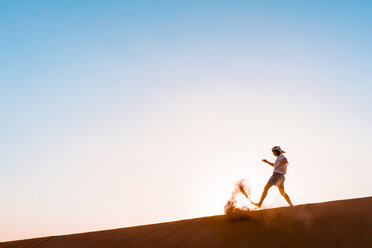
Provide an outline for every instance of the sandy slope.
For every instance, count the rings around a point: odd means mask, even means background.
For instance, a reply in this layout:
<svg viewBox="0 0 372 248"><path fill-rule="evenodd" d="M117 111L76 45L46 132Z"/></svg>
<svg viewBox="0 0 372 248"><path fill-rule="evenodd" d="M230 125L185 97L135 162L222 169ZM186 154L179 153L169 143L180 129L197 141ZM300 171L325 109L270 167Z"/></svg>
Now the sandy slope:
<svg viewBox="0 0 372 248"><path fill-rule="evenodd" d="M163 247L211 247L215 248L222 247L268 247L272 248L283 247L372 247L372 197L323 203L302 205L291 208L280 208L251 212L248 219L236 221L227 220L225 216L216 216L150 225L95 232L70 235L49 237L0 243L0 247L44 247L57 248L62 247L66 248L105 247Z"/></svg>

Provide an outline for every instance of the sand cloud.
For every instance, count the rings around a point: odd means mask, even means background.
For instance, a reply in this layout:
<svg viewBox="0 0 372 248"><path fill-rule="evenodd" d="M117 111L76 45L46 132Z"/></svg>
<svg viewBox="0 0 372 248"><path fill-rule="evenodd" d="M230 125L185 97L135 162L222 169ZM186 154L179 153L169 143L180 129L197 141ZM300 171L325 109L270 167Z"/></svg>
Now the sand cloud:
<svg viewBox="0 0 372 248"><path fill-rule="evenodd" d="M226 217L230 220L237 220L244 219L249 217L249 214L254 208L251 202L250 195L251 197L251 189L246 183L244 179L240 179L235 185L235 189L233 191L231 196L226 204L224 208ZM242 195L248 199L248 203L243 205L239 204L239 201L238 196L242 196Z"/></svg>

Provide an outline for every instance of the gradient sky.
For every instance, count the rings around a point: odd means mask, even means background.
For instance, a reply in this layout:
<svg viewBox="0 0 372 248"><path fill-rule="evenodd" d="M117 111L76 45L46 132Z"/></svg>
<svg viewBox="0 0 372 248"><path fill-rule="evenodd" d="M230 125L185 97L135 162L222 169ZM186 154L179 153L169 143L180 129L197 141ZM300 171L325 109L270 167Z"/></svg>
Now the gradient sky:
<svg viewBox="0 0 372 248"><path fill-rule="evenodd" d="M372 196L371 140L372 112L372 4L367 1L229 1L4 1L0 2L0 165L0 241L114 228L220 214L237 180L246 178L252 189L253 199L257 200L272 171L271 167L261 162L263 158L274 161L270 148L279 144L286 152L289 164L285 187L294 204ZM266 201L266 207L284 206L285 202L273 187Z"/></svg>

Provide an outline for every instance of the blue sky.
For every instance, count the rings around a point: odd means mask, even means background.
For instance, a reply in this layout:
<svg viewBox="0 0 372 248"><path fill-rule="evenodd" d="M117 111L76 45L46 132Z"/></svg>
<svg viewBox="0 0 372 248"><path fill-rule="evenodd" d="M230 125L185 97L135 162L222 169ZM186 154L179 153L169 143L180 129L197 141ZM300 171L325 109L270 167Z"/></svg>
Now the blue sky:
<svg viewBox="0 0 372 248"><path fill-rule="evenodd" d="M231 1L86 1L0 1L0 109L1 113L0 176L4 186L0 191L5 201L1 206L0 240L6 240L135 225L217 214L221 214L234 183L242 177L249 178L257 198L272 170L259 162L264 156L271 161L270 147L280 144L287 152L291 167L286 181L288 192L295 204L371 195L372 184L367 176L372 173L367 155L371 147L372 72L371 3L362 1ZM274 191L267 201L274 206L284 205Z"/></svg>

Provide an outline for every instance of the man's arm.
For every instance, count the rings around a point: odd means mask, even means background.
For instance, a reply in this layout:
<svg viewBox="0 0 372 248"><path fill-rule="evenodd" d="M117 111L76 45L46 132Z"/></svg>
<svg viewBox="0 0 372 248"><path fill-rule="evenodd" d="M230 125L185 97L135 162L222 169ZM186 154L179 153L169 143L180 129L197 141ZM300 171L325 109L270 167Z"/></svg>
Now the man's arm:
<svg viewBox="0 0 372 248"><path fill-rule="evenodd" d="M274 167L274 163L272 163L268 161L265 159L262 160L262 161L272 166L273 167Z"/></svg>

